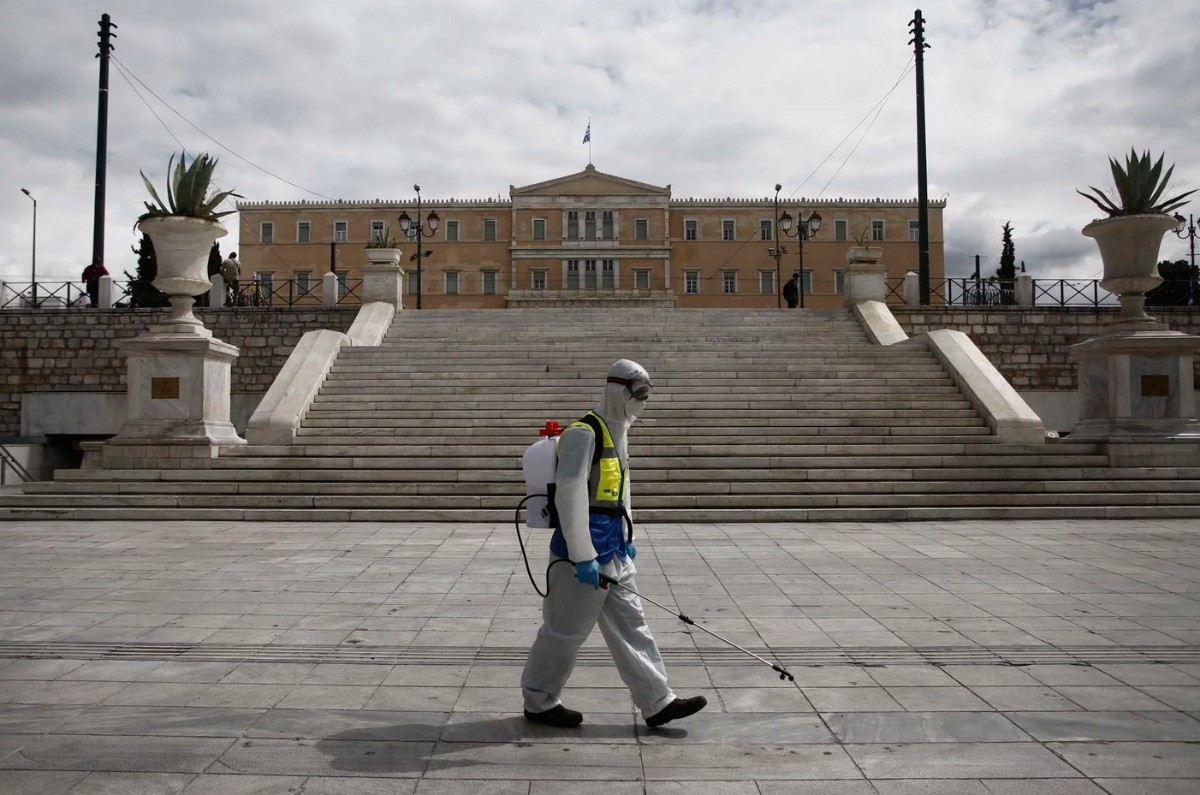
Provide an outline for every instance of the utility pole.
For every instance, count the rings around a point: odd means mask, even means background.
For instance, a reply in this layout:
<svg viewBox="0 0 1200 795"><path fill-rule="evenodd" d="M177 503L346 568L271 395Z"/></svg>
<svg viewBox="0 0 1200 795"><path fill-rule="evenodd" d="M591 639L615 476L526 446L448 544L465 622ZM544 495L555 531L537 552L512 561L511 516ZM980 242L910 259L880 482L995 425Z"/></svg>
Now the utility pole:
<svg viewBox="0 0 1200 795"><path fill-rule="evenodd" d="M918 152L919 252L919 292L921 305L929 305L930 299L928 204L924 92L923 51L929 47L924 41L924 20L918 8L913 19L909 24L912 29L912 38L909 43L914 45L915 55L917 144Z"/></svg>
<svg viewBox="0 0 1200 795"><path fill-rule="evenodd" d="M118 27L111 22L109 14L103 13L99 23L99 52L97 56L100 60L97 131L96 168L92 262L104 264L104 237L108 99L109 83L109 56L113 48L111 41L117 35L111 31Z"/></svg>

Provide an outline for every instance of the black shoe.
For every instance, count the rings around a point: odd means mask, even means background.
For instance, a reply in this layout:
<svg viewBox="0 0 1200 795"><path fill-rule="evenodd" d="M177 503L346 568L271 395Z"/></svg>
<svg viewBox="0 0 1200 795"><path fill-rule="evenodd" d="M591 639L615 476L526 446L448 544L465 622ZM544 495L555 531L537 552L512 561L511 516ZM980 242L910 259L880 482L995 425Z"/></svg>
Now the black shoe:
<svg viewBox="0 0 1200 795"><path fill-rule="evenodd" d="M702 695L688 698L675 698L662 710L646 719L647 725L651 727L659 727L671 721L687 717L703 709L708 703Z"/></svg>
<svg viewBox="0 0 1200 795"><path fill-rule="evenodd" d="M584 721L581 713L564 707L560 704L547 711L537 712L524 711L525 718L531 721L559 728L576 728Z"/></svg>

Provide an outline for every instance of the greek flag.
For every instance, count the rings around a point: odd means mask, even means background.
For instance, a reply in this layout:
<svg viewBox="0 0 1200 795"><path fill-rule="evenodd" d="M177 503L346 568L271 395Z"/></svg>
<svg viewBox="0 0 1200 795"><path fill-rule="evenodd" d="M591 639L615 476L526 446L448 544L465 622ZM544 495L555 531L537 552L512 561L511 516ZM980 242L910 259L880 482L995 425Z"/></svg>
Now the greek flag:
<svg viewBox="0 0 1200 795"><path fill-rule="evenodd" d="M587 127L587 128L583 137L582 143L586 143L590 142L590 120Z"/></svg>

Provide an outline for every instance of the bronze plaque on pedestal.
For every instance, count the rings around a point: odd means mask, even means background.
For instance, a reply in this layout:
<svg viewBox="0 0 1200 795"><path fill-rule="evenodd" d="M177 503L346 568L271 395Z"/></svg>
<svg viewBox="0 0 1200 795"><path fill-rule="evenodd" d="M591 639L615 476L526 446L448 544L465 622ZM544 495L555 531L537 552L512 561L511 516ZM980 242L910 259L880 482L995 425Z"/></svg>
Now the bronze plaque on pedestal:
<svg viewBox="0 0 1200 795"><path fill-rule="evenodd" d="M1166 375L1143 375L1141 378L1141 395L1144 397L1170 397L1170 378Z"/></svg>
<svg viewBox="0 0 1200 795"><path fill-rule="evenodd" d="M175 377L158 377L151 379L151 395L152 399L178 399L180 391L179 378Z"/></svg>

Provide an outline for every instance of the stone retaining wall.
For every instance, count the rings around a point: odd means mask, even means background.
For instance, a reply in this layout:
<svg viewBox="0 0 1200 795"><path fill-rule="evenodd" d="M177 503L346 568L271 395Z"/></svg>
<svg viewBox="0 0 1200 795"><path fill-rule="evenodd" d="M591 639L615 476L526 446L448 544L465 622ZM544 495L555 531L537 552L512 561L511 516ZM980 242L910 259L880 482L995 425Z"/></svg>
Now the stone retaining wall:
<svg viewBox="0 0 1200 795"><path fill-rule="evenodd" d="M890 306L891 311L910 337L938 328L956 329L968 334L980 349L1018 391L1074 391L1077 385L1075 365L1068 351L1069 346L1106 332L1117 314L1118 309L998 307L984 309ZM1151 307L1149 313L1169 325L1173 330L1200 336L1200 310ZM1196 364L1197 379L1200 379L1200 360Z"/></svg>
<svg viewBox="0 0 1200 795"><path fill-rule="evenodd" d="M0 438L20 435L21 394L40 392L124 392L126 365L116 341L139 335L168 310L39 310L0 310ZM241 355L233 367L231 393L265 393L300 337L307 331L321 329L348 331L360 307L355 306L342 309L306 309L196 310L197 315L216 337L239 347Z"/></svg>

